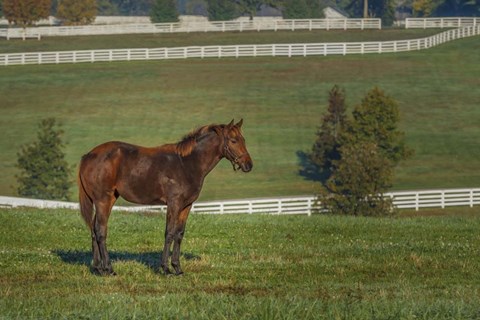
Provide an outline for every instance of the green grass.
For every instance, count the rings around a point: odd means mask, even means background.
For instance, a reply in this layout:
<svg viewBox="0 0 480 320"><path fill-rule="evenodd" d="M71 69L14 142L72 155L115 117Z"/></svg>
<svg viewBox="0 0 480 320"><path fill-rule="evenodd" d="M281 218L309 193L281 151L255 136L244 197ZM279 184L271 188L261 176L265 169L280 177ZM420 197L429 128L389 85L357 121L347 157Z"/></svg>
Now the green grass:
<svg viewBox="0 0 480 320"><path fill-rule="evenodd" d="M89 234L77 212L64 210L0 209L0 319L37 319L41 318L76 319L302 319L474 319L480 317L479 235L480 217L478 208L457 208L446 211L430 210L425 218L412 212L403 212L401 217L380 219L327 216L286 216L240 215L225 216L193 215L189 218L181 260L186 274L182 277L164 277L157 272L163 240L164 216L153 214L127 214L116 212L111 216L108 243L114 267L118 275L114 277L99 277L89 273L90 247Z"/></svg>
<svg viewBox="0 0 480 320"><path fill-rule="evenodd" d="M99 143L110 140L121 140L149 146L178 141L184 134L198 126L210 123L225 123L243 117L247 145L254 161L254 170L248 174L234 173L226 160L208 176L200 200L308 194L315 192L317 184L300 176L300 160L296 153L309 150L315 138L314 134L326 106L328 92L335 83L345 88L350 111L373 86L379 86L399 102L402 128L406 133L407 143L417 151L414 157L399 166L394 183L394 190L463 187L477 187L480 180L480 150L478 146L480 110L480 65L478 61L480 36L452 42L432 49L412 53L323 57L218 59L84 64L5 67L0 69L0 125L2 132L0 139L0 195L14 195L16 154L22 144L34 140L39 119L54 116L64 123L67 158L72 165L77 164L81 156Z"/></svg>
<svg viewBox="0 0 480 320"><path fill-rule="evenodd" d="M419 30L413 29L404 30L398 29L388 29L386 30L347 31L340 30L324 31L320 30L306 31L251 32L217 33L194 33L160 34L118 35L61 37L44 37L41 41L33 40L24 41L20 39L7 40L0 38L0 53L51 51L85 50L96 49L134 48L179 47L186 46L209 45L267 44L276 43L303 43L336 42L382 41L423 38L446 30L439 29Z"/></svg>

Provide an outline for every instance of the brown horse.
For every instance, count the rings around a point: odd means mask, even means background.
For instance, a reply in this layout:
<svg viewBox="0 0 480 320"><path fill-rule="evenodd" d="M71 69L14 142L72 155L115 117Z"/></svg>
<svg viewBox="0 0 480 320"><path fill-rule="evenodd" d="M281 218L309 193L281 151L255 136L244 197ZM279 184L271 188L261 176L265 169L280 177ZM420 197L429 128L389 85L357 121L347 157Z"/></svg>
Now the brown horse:
<svg viewBox="0 0 480 320"><path fill-rule="evenodd" d="M173 241L173 253L170 261L177 275L183 274L179 260L181 243L184 235L187 218L193 203L199 196L205 177L224 156L232 163L234 170L240 169L244 172L251 171L253 164L241 132L242 120L235 125L233 121L228 124L204 126L185 136L180 142L152 148L137 146L121 142L109 142L99 145L82 157L78 176L80 209L83 218L91 230L94 272L102 275L115 274L110 261L106 246L107 224L113 205L119 196L131 202L150 205L167 204L165 239L161 261L161 268L164 274L171 274L168 265L171 245Z"/></svg>

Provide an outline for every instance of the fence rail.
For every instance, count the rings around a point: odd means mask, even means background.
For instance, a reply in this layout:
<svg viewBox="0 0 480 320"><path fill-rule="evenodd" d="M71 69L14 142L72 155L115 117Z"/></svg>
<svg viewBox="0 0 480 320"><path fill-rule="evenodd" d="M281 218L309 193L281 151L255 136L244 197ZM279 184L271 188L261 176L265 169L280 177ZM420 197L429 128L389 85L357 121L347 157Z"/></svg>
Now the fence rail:
<svg viewBox="0 0 480 320"><path fill-rule="evenodd" d="M310 215L320 209L313 196L307 196L303 197L295 197L268 199L233 200L227 201L205 202L194 203L192 213L213 214L238 214L243 213L254 214L258 213L278 215L293 214L305 214ZM480 188L473 189L454 189L393 192L384 194L392 198L394 206L400 209L443 208L451 206L469 206L480 205ZM0 196L0 207L17 207L60 208L79 209L77 203L7 197ZM166 211L166 206L115 206L114 210L134 212L149 211Z"/></svg>
<svg viewBox="0 0 480 320"><path fill-rule="evenodd" d="M424 29L429 28L457 28L474 26L480 25L480 18L470 17L451 17L447 18L407 18L405 22L405 28L420 28Z"/></svg>
<svg viewBox="0 0 480 320"><path fill-rule="evenodd" d="M128 61L141 60L154 60L200 58L252 57L271 56L269 57L317 56L377 53L392 53L427 49L452 40L468 37L480 34L480 24L475 27L468 27L442 32L436 35L420 39L392 41L368 42L326 43L282 44L242 45L214 46L200 46L161 48L112 49L50 52L37 52L0 54L0 66L36 64L53 64L68 63Z"/></svg>
<svg viewBox="0 0 480 320"><path fill-rule="evenodd" d="M381 19L280 19L278 20L227 21L172 23L166 23L154 24L150 23L136 24L100 25L76 26L44 27L38 27L22 29L20 28L7 28L4 34L0 33L1 37L11 38L32 37L98 35L129 34L183 33L194 32L258 31L301 30L313 30L317 29L326 30L342 29L340 30L358 29L362 30L367 29L381 29Z"/></svg>

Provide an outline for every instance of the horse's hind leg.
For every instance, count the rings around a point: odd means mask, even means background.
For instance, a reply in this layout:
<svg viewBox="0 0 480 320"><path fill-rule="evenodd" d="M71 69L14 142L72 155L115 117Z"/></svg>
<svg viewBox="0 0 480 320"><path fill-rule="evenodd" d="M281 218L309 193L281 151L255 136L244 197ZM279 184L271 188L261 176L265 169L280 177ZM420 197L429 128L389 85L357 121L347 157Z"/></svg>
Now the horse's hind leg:
<svg viewBox="0 0 480 320"><path fill-rule="evenodd" d="M115 274L112 267L106 245L108 220L114 203L117 197L113 196L107 196L100 200L95 201L96 214L93 228L92 243L94 259L94 263L93 268L95 272L101 275L113 275Z"/></svg>

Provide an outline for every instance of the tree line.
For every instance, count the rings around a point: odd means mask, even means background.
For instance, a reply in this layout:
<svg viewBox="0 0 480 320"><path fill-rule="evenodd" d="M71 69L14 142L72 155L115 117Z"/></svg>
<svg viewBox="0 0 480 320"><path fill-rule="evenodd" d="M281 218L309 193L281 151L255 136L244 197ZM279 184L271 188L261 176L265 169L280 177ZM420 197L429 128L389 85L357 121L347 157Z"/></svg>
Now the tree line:
<svg viewBox="0 0 480 320"><path fill-rule="evenodd" d="M92 23L97 15L149 15L153 23L168 22L177 22L179 14L207 15L210 21L230 20L243 16L253 18L263 7L273 8L282 14L283 18L290 19L303 19L324 18L323 9L333 3L335 7L343 11L351 17L372 17L381 18L384 25L392 25L394 21L395 11L399 10L410 15L422 17L441 16L480 16L480 0L338 0L334 2L330 0L0 0L0 16L4 16L11 23L25 27L52 15L58 18L64 25L75 25Z"/></svg>

